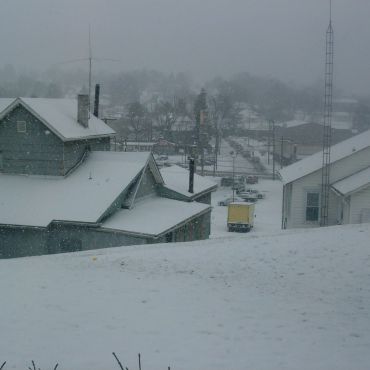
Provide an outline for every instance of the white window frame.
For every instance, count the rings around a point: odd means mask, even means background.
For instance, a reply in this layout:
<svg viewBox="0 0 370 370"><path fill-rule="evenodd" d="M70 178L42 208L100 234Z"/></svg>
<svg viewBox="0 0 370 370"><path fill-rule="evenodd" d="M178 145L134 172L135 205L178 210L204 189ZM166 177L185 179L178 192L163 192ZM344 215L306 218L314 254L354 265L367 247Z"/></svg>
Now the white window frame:
<svg viewBox="0 0 370 370"><path fill-rule="evenodd" d="M26 133L27 131L27 126L26 121L17 121L17 132L20 133Z"/></svg>
<svg viewBox="0 0 370 370"><path fill-rule="evenodd" d="M304 215L305 223L310 224L316 224L320 222L320 209L321 195L319 190L315 189L307 189L305 192L305 206L304 210L305 214ZM308 220L307 217L307 208L310 208L318 208L317 219L315 220ZM317 207L316 206L308 205L308 194L317 194L318 196L318 203Z"/></svg>

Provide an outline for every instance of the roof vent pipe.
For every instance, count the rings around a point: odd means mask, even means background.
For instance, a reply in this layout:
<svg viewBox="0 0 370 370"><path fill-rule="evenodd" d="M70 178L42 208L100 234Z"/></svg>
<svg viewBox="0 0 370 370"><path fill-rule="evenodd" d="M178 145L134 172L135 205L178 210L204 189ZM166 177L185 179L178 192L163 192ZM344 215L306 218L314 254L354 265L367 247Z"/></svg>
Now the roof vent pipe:
<svg viewBox="0 0 370 370"><path fill-rule="evenodd" d="M99 117L99 109L100 91L100 84L96 84L95 87L95 91L94 108L94 113L93 113L95 117Z"/></svg>
<svg viewBox="0 0 370 370"><path fill-rule="evenodd" d="M77 120L79 124L86 128L88 127L89 113L89 96L85 94L79 94L78 97L78 105Z"/></svg>
<svg viewBox="0 0 370 370"><path fill-rule="evenodd" d="M195 161L194 157L189 157L189 190L188 188L189 193L194 193L194 179L195 165Z"/></svg>

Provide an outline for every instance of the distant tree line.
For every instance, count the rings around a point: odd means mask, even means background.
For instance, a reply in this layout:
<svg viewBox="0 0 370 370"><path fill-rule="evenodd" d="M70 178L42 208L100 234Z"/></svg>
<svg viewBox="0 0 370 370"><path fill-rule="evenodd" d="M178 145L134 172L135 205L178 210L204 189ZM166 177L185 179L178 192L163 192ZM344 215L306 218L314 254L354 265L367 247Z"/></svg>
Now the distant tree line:
<svg viewBox="0 0 370 370"><path fill-rule="evenodd" d="M200 109L196 107L200 91L188 73L167 74L151 70L137 70L115 73L94 71L94 80L102 85L102 95L108 96L111 106L123 106L126 113L123 119L125 127L139 139L144 135L149 139L155 131L167 139L172 140L172 129L179 117L185 117L199 125ZM248 73L239 73L227 79L218 77L204 83L206 93L202 111L206 114L207 133L211 136L220 131L225 134L234 131L241 119L241 112L246 106L265 120L271 120L283 122L293 119L298 110L307 120L321 117L323 105L323 86L319 84L302 87L292 86L273 78L254 76ZM87 71L83 69L63 69L55 65L44 72L26 71L18 72L11 64L0 67L0 97L15 97L20 96L57 98L75 95L87 86ZM360 97L353 113L354 123L359 130L370 128L370 98Z"/></svg>

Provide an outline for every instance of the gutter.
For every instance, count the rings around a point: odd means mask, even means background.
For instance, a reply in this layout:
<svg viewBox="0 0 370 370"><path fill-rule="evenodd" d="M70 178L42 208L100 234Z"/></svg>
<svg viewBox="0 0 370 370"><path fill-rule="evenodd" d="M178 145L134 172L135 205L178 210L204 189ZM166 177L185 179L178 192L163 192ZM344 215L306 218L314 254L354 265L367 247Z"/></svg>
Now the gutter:
<svg viewBox="0 0 370 370"><path fill-rule="evenodd" d="M0 224L0 228L3 227L3 228L16 229L25 229L25 228L29 229L42 230L46 230L47 228L47 226L38 226L24 225L6 224Z"/></svg>

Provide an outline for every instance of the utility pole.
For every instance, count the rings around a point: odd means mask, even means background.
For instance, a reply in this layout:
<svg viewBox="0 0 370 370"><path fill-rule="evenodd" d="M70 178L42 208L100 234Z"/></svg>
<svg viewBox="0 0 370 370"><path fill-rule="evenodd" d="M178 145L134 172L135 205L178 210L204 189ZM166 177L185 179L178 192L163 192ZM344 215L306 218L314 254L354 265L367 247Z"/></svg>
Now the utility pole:
<svg viewBox="0 0 370 370"><path fill-rule="evenodd" d="M284 138L282 135L281 140L280 156L280 167L281 169L283 168L283 164L284 148Z"/></svg>
<svg viewBox="0 0 370 370"><path fill-rule="evenodd" d="M268 164L269 166L270 162L270 157L271 143L272 127L272 122L270 121L268 122L269 128L268 140L267 147L267 151L268 159L267 157Z"/></svg>
<svg viewBox="0 0 370 370"><path fill-rule="evenodd" d="M205 112L204 110L200 110L200 138L201 164L201 175L204 176L204 134L205 136L204 128L205 116Z"/></svg>
<svg viewBox="0 0 370 370"><path fill-rule="evenodd" d="M233 151L230 152L230 153L232 157L232 169L233 167L232 176L232 200L234 203L235 197L235 163L236 153Z"/></svg>
<svg viewBox="0 0 370 370"><path fill-rule="evenodd" d="M219 149L219 121L218 117L215 118L216 122L216 127L215 144L214 161L213 171L213 175L215 176L217 168L218 155Z"/></svg>

